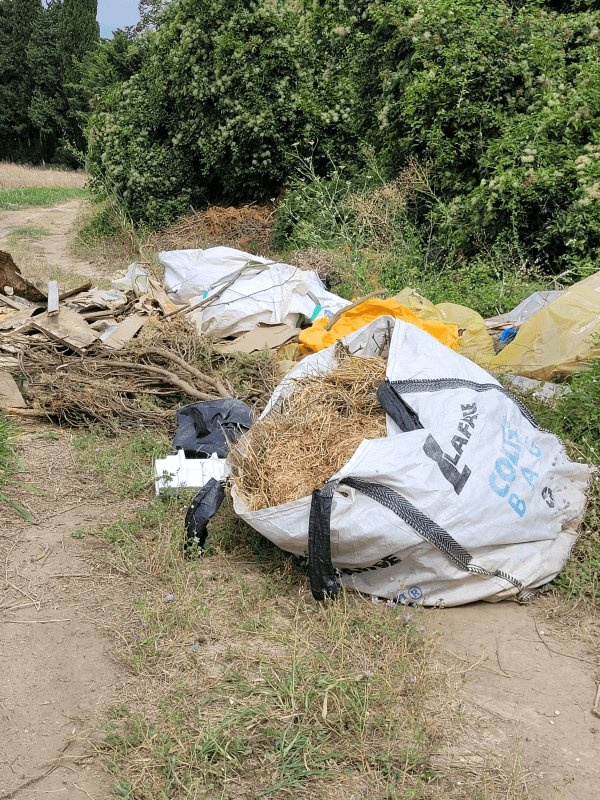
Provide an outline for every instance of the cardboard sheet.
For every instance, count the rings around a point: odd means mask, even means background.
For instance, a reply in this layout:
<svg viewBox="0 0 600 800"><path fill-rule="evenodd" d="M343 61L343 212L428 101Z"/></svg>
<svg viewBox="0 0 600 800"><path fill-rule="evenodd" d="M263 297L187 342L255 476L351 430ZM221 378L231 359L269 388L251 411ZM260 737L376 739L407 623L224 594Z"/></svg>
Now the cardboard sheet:
<svg viewBox="0 0 600 800"><path fill-rule="evenodd" d="M0 372L0 405L5 407L18 408L25 408L26 404L16 383L10 373L6 372Z"/></svg>
<svg viewBox="0 0 600 800"><path fill-rule="evenodd" d="M260 325L252 331L244 334L234 341L221 348L221 352L226 353L232 353L237 352L250 353L262 350L266 347L270 349L275 349L285 344L299 335L299 329L291 327L286 324L280 324L276 325Z"/></svg>

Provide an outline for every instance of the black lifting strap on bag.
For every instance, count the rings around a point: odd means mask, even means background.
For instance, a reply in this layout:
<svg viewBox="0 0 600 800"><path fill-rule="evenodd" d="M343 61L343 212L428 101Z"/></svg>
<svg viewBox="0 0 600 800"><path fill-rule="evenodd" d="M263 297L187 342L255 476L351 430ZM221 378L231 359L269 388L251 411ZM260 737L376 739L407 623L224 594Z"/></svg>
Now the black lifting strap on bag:
<svg viewBox="0 0 600 800"><path fill-rule="evenodd" d="M321 489L313 490L309 521L308 543L309 565L309 575L311 591L315 600L323 601L329 598L334 600L337 595L339 588L337 572L332 563L330 540L330 523L334 484L328 483Z"/></svg>
<svg viewBox="0 0 600 800"><path fill-rule="evenodd" d="M185 521L186 541L184 546L185 552L193 551L194 546L202 550L206 541L208 523L219 509L225 496L224 483L211 478L194 497L186 514Z"/></svg>
<svg viewBox="0 0 600 800"><path fill-rule="evenodd" d="M339 589L337 573L331 561L330 530L330 522L334 491L338 486L345 485L358 491L392 511L416 532L442 553L458 568L470 573L503 579L522 590L522 584L511 575L501 570L489 571L472 563L472 555L447 532L396 491L384 485L347 476L338 481L331 481L322 488L313 492L310 516L308 541L309 553L309 573L312 595L317 600L323 600L328 597L335 598Z"/></svg>
<svg viewBox="0 0 600 800"><path fill-rule="evenodd" d="M380 385L377 392L377 396L381 406L403 432L408 432L419 429L423 429L423 425L420 422L418 415L403 399L396 390L394 386L389 380L385 379Z"/></svg>

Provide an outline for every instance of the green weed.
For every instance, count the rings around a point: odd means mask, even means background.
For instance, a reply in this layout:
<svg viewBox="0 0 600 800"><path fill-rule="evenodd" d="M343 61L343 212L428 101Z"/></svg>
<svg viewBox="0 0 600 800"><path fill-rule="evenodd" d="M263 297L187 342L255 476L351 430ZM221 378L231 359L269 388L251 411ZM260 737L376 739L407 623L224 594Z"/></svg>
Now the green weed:
<svg viewBox="0 0 600 800"><path fill-rule="evenodd" d="M51 233L42 227L15 227L11 229L11 236L28 236L34 238L45 236Z"/></svg>
<svg viewBox="0 0 600 800"><path fill-rule="evenodd" d="M316 174L309 162L300 166L298 179L280 205L273 237L274 244L285 251L315 249L328 252L338 265L333 277L334 292L348 298L361 296L377 288L385 288L392 295L409 286L433 302L452 302L472 307L485 317L508 311L534 291L555 287L555 282L543 276L538 265L529 263L525 255L508 239L501 239L492 246L480 245L478 251L467 259L461 251L441 247L432 240L428 230L414 223L415 214L424 200L444 214L444 203L436 194L428 167L412 159L396 181L386 183L372 151L363 149L364 168L349 179L339 168L326 180Z"/></svg>
<svg viewBox="0 0 600 800"><path fill-rule="evenodd" d="M0 503L6 503L16 510L23 518L30 522L35 523L34 519L28 511L21 506L17 504L11 499L8 488L14 479L15 475L25 470L13 446L13 441L16 433L14 425L10 420L0 417Z"/></svg>
<svg viewBox="0 0 600 800"><path fill-rule="evenodd" d="M89 193L87 189L75 188L51 187L32 187L28 188L24 188L5 190L0 190L0 209L5 210L17 210L31 206L47 206L52 205L69 200L87 197Z"/></svg>
<svg viewBox="0 0 600 800"><path fill-rule="evenodd" d="M119 497L129 497L148 496L153 490L153 463L156 458L163 457L171 451L170 441L166 435L141 429L129 435L123 435L117 438L109 436L106 431L99 428L92 428L89 432L78 435L74 440L79 466L90 469Z"/></svg>

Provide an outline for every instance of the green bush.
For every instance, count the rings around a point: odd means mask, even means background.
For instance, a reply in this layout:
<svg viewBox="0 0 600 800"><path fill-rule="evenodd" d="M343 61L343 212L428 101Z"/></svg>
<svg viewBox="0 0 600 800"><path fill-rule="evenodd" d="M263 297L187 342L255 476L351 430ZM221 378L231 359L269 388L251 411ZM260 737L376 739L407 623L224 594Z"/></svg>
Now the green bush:
<svg viewBox="0 0 600 800"><path fill-rule="evenodd" d="M390 176L396 175L411 154L431 163L436 193L442 200L421 213L421 220L432 227L437 248L474 253L482 241L488 244L507 236L539 263L556 271L571 270L580 275L598 269L596 252L600 243L600 140L600 12L560 13L546 10L543 3L503 4L469 0L434 0L422 5L412 0L393 0L371 6L368 22L371 32L360 52L361 98L357 105L361 112L360 131L375 147Z"/></svg>
<svg viewBox="0 0 600 800"><path fill-rule="evenodd" d="M158 32L147 37L141 69L128 80L111 86L101 96L90 120L88 165L99 184L114 187L127 203L132 219L160 224L195 205L214 199L253 200L274 195L288 177L291 153L309 151L319 141L319 158L344 160L355 148L353 101L355 93L347 65L350 49L346 41L346 29L335 24L340 12L292 6L282 0L246 3L239 0L177 0L164 12Z"/></svg>
<svg viewBox="0 0 600 800"><path fill-rule="evenodd" d="M395 181L412 158L429 170L432 193L419 196L407 211L411 239L416 230L421 261L459 261L498 244L513 248L538 268L576 278L597 269L600 234L600 12L575 2L559 13L540 0L500 4L482 0L390 0L382 4L360 0L307 0L293 4L286 0L173 0L161 17L157 33L148 35L126 62L128 71L140 64L131 77L101 88L89 126L89 166L98 183L122 197L134 222L144 220L155 226L208 201L246 202L271 197L293 179L298 158L310 160L316 177L337 180L332 164L353 180L362 164L360 142L373 147L386 180ZM288 223L279 227L280 242L292 231Z"/></svg>

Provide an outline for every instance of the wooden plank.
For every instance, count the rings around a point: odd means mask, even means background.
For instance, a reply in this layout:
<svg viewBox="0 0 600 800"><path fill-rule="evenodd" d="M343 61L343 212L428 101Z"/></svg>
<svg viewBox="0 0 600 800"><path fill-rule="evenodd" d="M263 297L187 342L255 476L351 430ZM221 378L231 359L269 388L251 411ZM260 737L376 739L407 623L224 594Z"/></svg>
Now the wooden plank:
<svg viewBox="0 0 600 800"><path fill-rule="evenodd" d="M110 309L106 309L102 310L89 312L78 312L83 319L88 320L94 320L101 319L105 317L110 317L114 316L114 311Z"/></svg>
<svg viewBox="0 0 600 800"><path fill-rule="evenodd" d="M24 303L20 303L0 292L0 301L10 308L17 310L21 310L26 307L27 307Z"/></svg>
<svg viewBox="0 0 600 800"><path fill-rule="evenodd" d="M0 331L11 331L22 330L28 323L33 313L41 306L26 306L20 305L20 310L6 315L0 321Z"/></svg>
<svg viewBox="0 0 600 800"><path fill-rule="evenodd" d="M144 324L148 321L149 317L138 313L134 313L121 322L115 331L104 340L104 345L112 349L118 350L123 348L125 343L134 337Z"/></svg>
<svg viewBox="0 0 600 800"><path fill-rule="evenodd" d="M85 292L90 290L92 286L92 281L87 281L86 283L80 286L73 289L67 290L60 294L59 300L62 301L80 293Z"/></svg>
<svg viewBox="0 0 600 800"><path fill-rule="evenodd" d="M58 314L60 309L59 306L59 297L58 282L54 280L48 281L48 289L47 312L49 316L54 316Z"/></svg>
<svg viewBox="0 0 600 800"><path fill-rule="evenodd" d="M0 405L12 408L25 408L26 404L16 383L10 373L6 372L0 372Z"/></svg>
<svg viewBox="0 0 600 800"><path fill-rule="evenodd" d="M79 353L83 354L85 348L97 341L99 337L81 317L78 313L66 306L61 309L60 316L50 316L46 313L38 315L31 320L31 326L48 337L58 341Z"/></svg>

